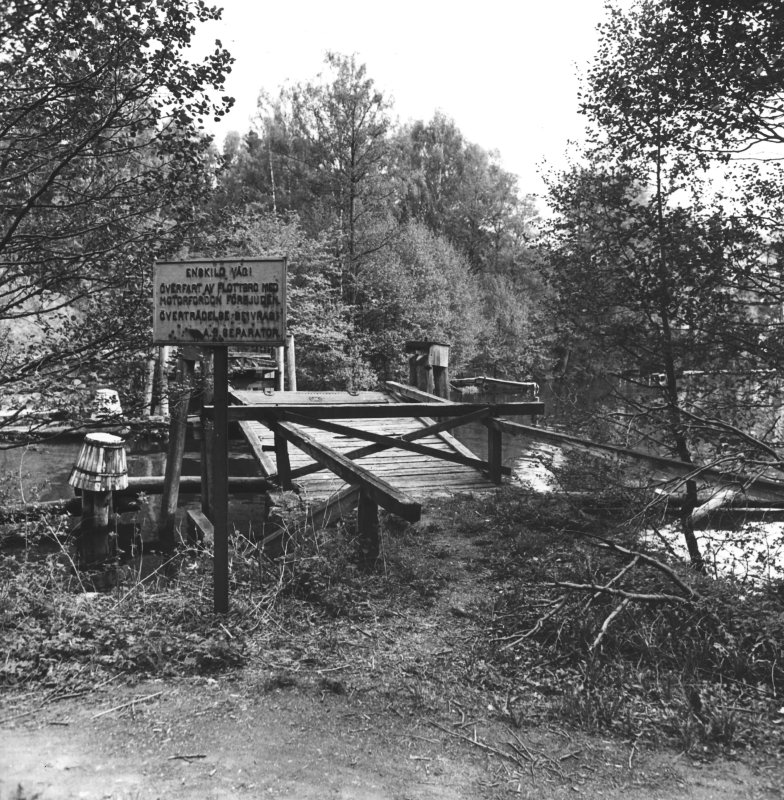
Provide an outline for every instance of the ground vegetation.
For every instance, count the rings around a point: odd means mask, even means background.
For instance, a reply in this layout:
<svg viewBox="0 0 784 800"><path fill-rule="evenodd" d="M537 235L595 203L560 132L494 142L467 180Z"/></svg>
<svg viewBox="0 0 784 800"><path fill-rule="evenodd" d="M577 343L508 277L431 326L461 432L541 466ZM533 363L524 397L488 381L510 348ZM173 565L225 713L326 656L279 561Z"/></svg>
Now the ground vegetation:
<svg viewBox="0 0 784 800"><path fill-rule="evenodd" d="M681 796L674 774L643 767L658 753L686 753L683 768L711 760L719 771L728 757L752 770L756 796L774 796L781 751L782 610L780 587L697 577L655 543L644 543L619 512L640 502L631 493L597 494L583 500L552 496L531 498L509 489L495 495L431 503L426 517L415 526L384 518L381 556L374 570L363 564L352 517L330 530L291 529L288 553L271 561L245 535L235 532L232 542L231 612L218 620L211 612L211 559L209 551L188 549L164 556L148 554L117 568L115 587L96 593L89 574L75 575L57 540L64 531L57 517L30 527L27 547L3 553L2 635L6 657L2 668L3 726L22 737L43 715L65 725L77 712L68 699L77 696L95 720L80 726L85 731L113 717L153 721L185 686L188 697L177 700L164 730L209 707L212 688L227 685L240 706L261 692L260 715L286 697L310 702L308 730L297 737L307 752L329 709L318 706L329 696L347 714L372 715L374 735L431 740L433 765L452 752L476 767L457 795L499 797L539 792L608 792L633 787ZM168 741L171 752L208 758L215 748L184 733ZM277 767L257 773L245 764L256 780L268 780ZM448 780L449 769L434 772L433 781ZM737 796L737 787L724 787L718 796ZM59 730L50 726L40 729L39 737ZM612 774L619 761L628 772Z"/></svg>

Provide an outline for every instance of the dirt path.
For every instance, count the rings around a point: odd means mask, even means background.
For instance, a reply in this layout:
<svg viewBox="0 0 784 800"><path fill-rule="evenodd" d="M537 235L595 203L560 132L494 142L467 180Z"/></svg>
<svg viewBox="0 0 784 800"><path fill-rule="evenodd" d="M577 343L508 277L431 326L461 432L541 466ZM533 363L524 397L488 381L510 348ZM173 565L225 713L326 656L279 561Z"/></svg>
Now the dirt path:
<svg viewBox="0 0 784 800"><path fill-rule="evenodd" d="M553 756L553 770L541 759L525 774L515 772L494 755L456 736L473 737L473 727L455 727L455 722L392 712L354 697L295 687L270 689L243 675L233 680L170 680L124 685L83 698L63 700L4 724L0 733L0 798L52 800L58 798L130 800L134 798L354 798L368 800L419 800L516 796L544 798L583 796L632 800L652 798L739 799L783 797L780 764L755 767L737 762L696 763L674 753L632 749L626 744L549 729L524 730L517 735L532 753ZM499 725L479 723L478 740L485 741L501 732Z"/></svg>
<svg viewBox="0 0 784 800"><path fill-rule="evenodd" d="M493 690L491 667L481 659L482 619L495 590L489 540L482 519L462 520L459 534L445 514L404 533L400 547L387 543L383 596L347 599L343 584L311 588L335 607L333 616L315 615L310 601L293 600L278 621L261 626L244 667L213 675L136 680L128 674L95 673L76 697L42 687L26 693L9 691L0 697L0 800L195 798L333 798L372 800L416 800L525 797L547 800L579 796L626 800L740 800L784 797L784 765L776 754L701 762L673 750L606 736L589 735L542 715L520 699L513 715L510 697ZM350 615L339 604L353 602Z"/></svg>

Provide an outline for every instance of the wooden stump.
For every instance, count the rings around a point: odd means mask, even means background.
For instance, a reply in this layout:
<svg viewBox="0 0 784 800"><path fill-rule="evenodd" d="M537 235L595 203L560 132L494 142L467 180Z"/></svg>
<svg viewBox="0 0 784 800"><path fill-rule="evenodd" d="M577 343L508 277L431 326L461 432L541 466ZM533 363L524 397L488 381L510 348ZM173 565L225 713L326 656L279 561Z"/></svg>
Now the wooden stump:
<svg viewBox="0 0 784 800"><path fill-rule="evenodd" d="M188 410L190 402L193 371L193 362L180 358L177 370L177 394L174 400L170 419L169 442L166 461L165 476L158 528L159 544L164 551L172 551L175 547L175 523L179 494L179 485L186 440Z"/></svg>

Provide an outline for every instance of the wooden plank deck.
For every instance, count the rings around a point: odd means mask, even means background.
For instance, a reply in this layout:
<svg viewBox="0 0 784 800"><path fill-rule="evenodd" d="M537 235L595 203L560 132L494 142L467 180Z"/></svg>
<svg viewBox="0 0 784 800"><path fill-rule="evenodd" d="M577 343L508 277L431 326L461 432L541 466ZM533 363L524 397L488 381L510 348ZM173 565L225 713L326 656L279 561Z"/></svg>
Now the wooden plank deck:
<svg viewBox="0 0 784 800"><path fill-rule="evenodd" d="M433 457L391 448L356 460L357 464L369 470L396 488L419 500L435 496L443 496L466 491L487 491L497 488L490 480L471 467L444 461ZM243 405L336 404L397 404L395 398L384 392L361 392L355 395L347 392L277 392L269 394L262 391L234 390L231 397ZM340 424L384 435L396 436L422 429L433 420L389 417L391 418L341 419ZM261 422L243 421L242 427L264 475L270 475L271 458L274 465L273 435ZM317 501L326 500L348 485L329 470L321 470L296 480L308 500ZM368 445L367 440L332 433L303 425L298 427L324 445L342 453ZM446 433L422 437L417 442L447 452L476 456ZM292 471L315 462L296 447L289 446Z"/></svg>

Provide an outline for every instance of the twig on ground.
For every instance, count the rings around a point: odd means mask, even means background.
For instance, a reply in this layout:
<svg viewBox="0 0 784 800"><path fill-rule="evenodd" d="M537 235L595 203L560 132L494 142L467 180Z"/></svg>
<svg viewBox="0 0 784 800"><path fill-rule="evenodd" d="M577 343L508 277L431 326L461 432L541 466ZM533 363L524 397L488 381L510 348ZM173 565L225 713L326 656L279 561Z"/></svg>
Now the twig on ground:
<svg viewBox="0 0 784 800"><path fill-rule="evenodd" d="M519 758L504 752L475 738L469 737L455 731L450 730L434 721L430 719L429 724L448 734L471 744L481 749L491 753L501 758L511 761L517 765L522 766Z"/></svg>
<svg viewBox="0 0 784 800"><path fill-rule="evenodd" d="M136 703L145 702L161 695L164 692L161 691L148 695L136 698L116 706L97 713L90 718L95 719L110 713L135 705Z"/></svg>
<svg viewBox="0 0 784 800"><path fill-rule="evenodd" d="M502 651L513 648L525 639L530 637L539 631L545 622L560 611L564 606L568 599L568 595L564 594L559 599L556 604L549 612L538 619L533 628L519 635L515 634L514 640L499 648Z"/></svg>

